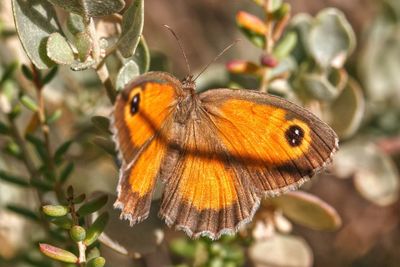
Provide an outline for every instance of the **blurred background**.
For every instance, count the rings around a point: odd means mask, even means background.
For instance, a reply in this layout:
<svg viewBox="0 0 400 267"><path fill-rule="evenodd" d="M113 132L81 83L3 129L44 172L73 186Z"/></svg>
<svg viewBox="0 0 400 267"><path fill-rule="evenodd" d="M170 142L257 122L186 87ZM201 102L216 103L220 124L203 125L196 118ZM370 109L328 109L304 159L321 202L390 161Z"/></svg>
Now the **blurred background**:
<svg viewBox="0 0 400 267"><path fill-rule="evenodd" d="M56 76L46 88L45 95L48 112L63 111L56 123L51 126L51 136L53 149L68 140L74 140L65 158L75 164L75 169L68 183L73 185L77 192L89 195L97 191L108 193L110 197L107 208L110 213L110 221L99 246L109 266L318 266L331 267L344 266L400 266L400 210L398 169L400 164L400 5L398 0L297 0L285 1L291 5L292 19L287 28L297 32L305 13L311 22L323 10L331 6L344 13L346 22L329 32L334 35L344 28L350 39L355 37L354 48L349 48L344 61L337 69L346 76L343 87L331 97L307 97L320 102L317 112L339 132L341 148L328 170L302 188L305 193L291 195L284 199L264 203L253 223L236 237L214 242L204 239L190 241L182 233L169 229L156 218L158 199L154 201L151 218L139 225L130 228L127 223L118 220L118 213L111 208L118 177L118 170L108 137L93 121L94 116L109 117L111 106L94 71L72 72L69 67L61 66ZM219 86L254 88L258 86L258 79L248 73L235 73L225 66L234 59L258 63L263 53L246 38L237 25L237 12L244 11L263 17L263 10L251 0L218 1L214 0L173 1L147 0L145 4L144 34L152 56L151 69L169 71L181 79L187 74L185 62L175 38L161 25L167 24L179 35L193 70L200 70L228 45L238 38L242 40L226 53L204 73L198 83L201 89ZM33 189L18 187L8 181L5 172L24 175L24 167L13 155L13 141L5 135L0 135L0 208L0 266L59 266L43 260L37 249L36 243L47 238L38 223L21 215L15 207L24 207L36 212L39 208ZM0 99L0 121L6 121L6 108L17 100L19 87L25 93L33 95L32 85L20 70L20 64L30 64L15 31L10 1L1 1L0 6L0 73L4 74L10 64L19 64L13 78L1 84ZM303 62L294 52L291 56L297 60L296 67L290 69L291 76L283 78L289 81L282 92L281 83L272 84L272 92L292 98L285 90L290 87L297 96L305 95L296 89L306 84L301 78L315 73L307 67L310 62L318 62L318 57ZM23 109L16 127L28 133L33 124L32 114ZM97 24L100 32L112 32L112 27L105 22ZM337 74L332 71L328 73L330 83L337 89L341 83L332 81L331 76ZM315 101L303 101L298 97L303 105L313 109ZM54 197L45 195L45 201L51 202ZM319 22L310 23L316 28Z"/></svg>

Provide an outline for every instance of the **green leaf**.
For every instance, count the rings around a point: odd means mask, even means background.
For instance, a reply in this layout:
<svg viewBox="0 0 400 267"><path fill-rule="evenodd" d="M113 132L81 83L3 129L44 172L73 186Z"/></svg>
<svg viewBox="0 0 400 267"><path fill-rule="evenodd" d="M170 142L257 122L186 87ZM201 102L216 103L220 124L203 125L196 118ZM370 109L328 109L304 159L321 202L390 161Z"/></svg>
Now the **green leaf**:
<svg viewBox="0 0 400 267"><path fill-rule="evenodd" d="M54 32L60 31L59 25L58 25L56 13L53 6L49 2L40 0L32 0L28 1L22 0L12 0L14 20L19 38L25 51L29 58L38 69L46 69L54 65L50 58L46 54L46 42L49 35Z"/></svg>
<svg viewBox="0 0 400 267"><path fill-rule="evenodd" d="M119 92L121 90L140 74L139 68L135 61L131 60L130 60L122 66L122 67L119 71L116 80L116 88Z"/></svg>
<svg viewBox="0 0 400 267"><path fill-rule="evenodd" d="M101 148L106 152L111 155L114 156L116 155L116 151L114 142L109 139L100 137L94 137L92 140L92 142Z"/></svg>
<svg viewBox="0 0 400 267"><path fill-rule="evenodd" d="M34 77L32 72L31 70L27 65L23 64L21 68L22 72L27 79L33 81Z"/></svg>
<svg viewBox="0 0 400 267"><path fill-rule="evenodd" d="M106 262L105 258L101 257L96 257L98 258L94 258L88 261L87 266L88 267L102 267L104 266Z"/></svg>
<svg viewBox="0 0 400 267"><path fill-rule="evenodd" d="M72 220L69 217L65 216L63 217L61 217L51 218L50 221L52 223L63 229L68 230L72 228L73 224Z"/></svg>
<svg viewBox="0 0 400 267"><path fill-rule="evenodd" d="M327 101L331 101L338 97L340 93L340 91L335 86L330 83L326 76L318 74L305 74L302 78L303 87L302 90L306 90L309 96L310 97L318 100Z"/></svg>
<svg viewBox="0 0 400 267"><path fill-rule="evenodd" d="M8 154L12 156L17 158L18 159L22 159L21 149L20 148L15 142L11 141L12 142L7 143L5 150Z"/></svg>
<svg viewBox="0 0 400 267"><path fill-rule="evenodd" d="M54 161L57 163L61 162L63 157L67 152L73 142L74 141L70 140L61 145L56 151L54 157Z"/></svg>
<svg viewBox="0 0 400 267"><path fill-rule="evenodd" d="M58 71L58 66L56 66L52 68L45 76L42 81L43 85L47 84L53 80L53 79L56 75Z"/></svg>
<svg viewBox="0 0 400 267"><path fill-rule="evenodd" d="M276 10L272 12L272 16L274 20L278 21L282 19L285 16L290 13L291 9L291 5L287 3L283 3L285 4L281 4Z"/></svg>
<svg viewBox="0 0 400 267"><path fill-rule="evenodd" d="M70 233L71 239L75 241L75 242L79 242L83 241L86 237L86 231L83 227L76 225L70 229Z"/></svg>
<svg viewBox="0 0 400 267"><path fill-rule="evenodd" d="M73 63L75 58L73 51L71 47L65 37L63 36L58 32L53 32L49 37L47 41L46 49L48 57L58 64L63 64L68 65Z"/></svg>
<svg viewBox="0 0 400 267"><path fill-rule="evenodd" d="M73 34L71 35L76 35L77 33L84 32L85 28L85 25L82 16L78 15L79 14L70 13L67 20L66 25L69 32Z"/></svg>
<svg viewBox="0 0 400 267"><path fill-rule="evenodd" d="M6 135L10 134L10 130L8 126L2 122L0 122L0 134Z"/></svg>
<svg viewBox="0 0 400 267"><path fill-rule="evenodd" d="M296 32L298 41L296 46L292 52L293 56L299 64L300 64L308 60L310 56L309 37L310 30L312 25L313 19L310 15L304 13L300 13L293 17L288 27L288 31Z"/></svg>
<svg viewBox="0 0 400 267"><path fill-rule="evenodd" d="M78 209L77 213L80 217L84 217L99 210L107 203L108 197L107 195L103 195L101 196L96 198L88 202L83 205Z"/></svg>
<svg viewBox="0 0 400 267"><path fill-rule="evenodd" d="M359 85L354 79L350 79L347 85L338 97L331 105L328 111L330 115L329 124L335 131L337 133L341 140L349 138L355 134L360 127L364 117L365 113L365 101L362 90Z"/></svg>
<svg viewBox="0 0 400 267"><path fill-rule="evenodd" d="M70 263L76 263L78 262L78 258L74 254L70 252L57 247L52 246L48 244L39 244L40 251L45 255L50 258L63 262Z"/></svg>
<svg viewBox="0 0 400 267"><path fill-rule="evenodd" d="M82 194L77 197L73 199L73 203L75 204L79 204L84 203L82 202L86 199L86 195L84 194Z"/></svg>
<svg viewBox="0 0 400 267"><path fill-rule="evenodd" d="M93 116L91 119L92 122L94 126L98 129L103 132L111 135L112 133L110 130L110 122L109 118L102 116Z"/></svg>
<svg viewBox="0 0 400 267"><path fill-rule="evenodd" d="M84 244L87 246L89 246L95 242L100 235L104 230L106 226L109 219L109 217L108 213L103 213L103 214L99 216L89 228L87 232L87 236L85 240L84 239Z"/></svg>
<svg viewBox="0 0 400 267"><path fill-rule="evenodd" d="M72 162L68 164L62 171L60 175L59 180L61 183L65 183L67 181L74 169L74 165Z"/></svg>
<svg viewBox="0 0 400 267"><path fill-rule="evenodd" d="M264 48L265 46L265 35L268 29L264 22L256 16L252 14L242 11L241 11L237 13L236 18L236 22L239 28L248 39L255 45L260 48Z"/></svg>
<svg viewBox="0 0 400 267"><path fill-rule="evenodd" d="M95 258L100 257L100 251L97 247L93 247L88 253L87 256L87 260L90 261L90 260Z"/></svg>
<svg viewBox="0 0 400 267"><path fill-rule="evenodd" d="M66 1L62 0L48 0L52 3L59 6L69 12L75 13L83 16L84 17L94 17L112 15L110 14L116 13L120 11L124 8L125 4L123 0L95 0L97 1L89 0L70 0Z"/></svg>
<svg viewBox="0 0 400 267"><path fill-rule="evenodd" d="M9 204L8 206L7 204L7 209L20 215L21 215L26 218L30 219L34 221L40 221L40 219L38 215L34 212L26 208L20 206Z"/></svg>
<svg viewBox="0 0 400 267"><path fill-rule="evenodd" d="M37 112L38 110L38 106L36 102L31 98L27 95L23 95L20 99L21 102L25 107L34 112Z"/></svg>
<svg viewBox="0 0 400 267"><path fill-rule="evenodd" d="M26 140L32 144L35 148L36 151L39 155L44 163L47 162L48 157L47 152L45 148L46 147L43 141L31 134L27 134L26 136Z"/></svg>
<svg viewBox="0 0 400 267"><path fill-rule="evenodd" d="M143 29L144 21L144 0L133 0L131 6L127 9L123 15L122 27L121 36L118 42L118 47L122 55L126 58L128 58L134 55L137 46L138 46Z"/></svg>
<svg viewBox="0 0 400 267"><path fill-rule="evenodd" d="M61 109L57 109L56 111L46 118L46 124L50 125L51 124L55 122L59 119L60 119L63 113Z"/></svg>
<svg viewBox="0 0 400 267"><path fill-rule="evenodd" d="M79 32L81 33L77 33L74 37L74 43L78 51L78 56L81 62L85 62L89 56L91 51L92 51L92 40L90 36L85 32Z"/></svg>
<svg viewBox="0 0 400 267"><path fill-rule="evenodd" d="M52 191L54 189L54 185L51 182L47 181L40 180L36 179L32 179L31 181L31 185L36 188L44 192Z"/></svg>
<svg viewBox="0 0 400 267"><path fill-rule="evenodd" d="M15 72L18 67L18 63L17 62L13 62L7 66L6 67L2 76L0 80L0 86L4 84L7 80L11 79Z"/></svg>
<svg viewBox="0 0 400 267"><path fill-rule="evenodd" d="M306 227L316 230L328 230L330 231L335 230L341 226L341 219L336 210L327 203L317 197L307 193L299 191L295 192L291 192L274 199L272 202L280 209L281 209L284 215L293 221Z"/></svg>
<svg viewBox="0 0 400 267"><path fill-rule="evenodd" d="M9 174L1 170L0 171L0 180L1 180L18 185L24 187L29 187L30 184L29 183L25 178Z"/></svg>
<svg viewBox="0 0 400 267"><path fill-rule="evenodd" d="M151 58L150 54L149 49L146 42L144 37L142 36L140 39L139 45L138 46L133 56L133 60L136 62L139 67L141 75L142 74L148 72L150 67L150 62Z"/></svg>
<svg viewBox="0 0 400 267"><path fill-rule="evenodd" d="M69 209L67 206L59 205L46 205L42 207L42 211L47 215L53 217L62 217L69 213Z"/></svg>
<svg viewBox="0 0 400 267"><path fill-rule="evenodd" d="M334 8L330 8L322 11L318 14L311 27L309 39L310 51L316 61L321 67L326 68L333 66L337 68L341 68L347 58L353 51L356 44L356 40L354 31L342 12Z"/></svg>
<svg viewBox="0 0 400 267"><path fill-rule="evenodd" d="M313 254L311 248L304 239L299 237L288 235L275 234L269 239L253 243L249 249L248 254L249 258L255 264L253 265L262 267L266 266L287 266L306 267L313 266ZM284 256L289 255L291 256Z"/></svg>
<svg viewBox="0 0 400 267"><path fill-rule="evenodd" d="M191 243L187 240L186 239L178 238L179 239L174 239L170 244L170 248L173 253L182 257L189 259L193 259L195 256L196 252L196 248L195 244Z"/></svg>
<svg viewBox="0 0 400 267"><path fill-rule="evenodd" d="M298 39L297 38L297 34L293 32L288 32L278 43L274 48L273 55L279 60L286 58L292 51L295 47L297 43Z"/></svg>
<svg viewBox="0 0 400 267"><path fill-rule="evenodd" d="M354 139L350 142L345 142L335 156L335 160L333 166L334 174L341 178L354 177L353 181L356 189L362 196L373 203L382 207L392 205L398 202L400 194L400 186L399 173L395 163L392 158L381 150L383 149L367 138Z"/></svg>

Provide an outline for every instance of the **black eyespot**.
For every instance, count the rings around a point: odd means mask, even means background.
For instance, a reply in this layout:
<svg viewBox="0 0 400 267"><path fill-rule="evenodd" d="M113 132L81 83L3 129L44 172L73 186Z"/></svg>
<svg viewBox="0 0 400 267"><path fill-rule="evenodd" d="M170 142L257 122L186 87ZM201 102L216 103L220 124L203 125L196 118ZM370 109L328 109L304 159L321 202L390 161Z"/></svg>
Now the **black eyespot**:
<svg viewBox="0 0 400 267"><path fill-rule="evenodd" d="M286 138L289 144L290 145L294 147L299 146L301 145L304 137L304 131L300 126L296 125L292 125L286 130L285 135Z"/></svg>
<svg viewBox="0 0 400 267"><path fill-rule="evenodd" d="M136 114L139 110L140 99L140 95L139 93L137 94L132 98L131 103L131 115L132 115Z"/></svg>

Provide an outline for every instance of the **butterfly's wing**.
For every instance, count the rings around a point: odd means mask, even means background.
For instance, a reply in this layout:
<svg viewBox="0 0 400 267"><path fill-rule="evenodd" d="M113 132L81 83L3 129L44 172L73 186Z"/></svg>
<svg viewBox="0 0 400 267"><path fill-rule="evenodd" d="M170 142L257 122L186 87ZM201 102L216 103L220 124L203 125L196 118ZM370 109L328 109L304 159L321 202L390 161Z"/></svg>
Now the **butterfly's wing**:
<svg viewBox="0 0 400 267"><path fill-rule="evenodd" d="M169 170L160 211L160 215L169 226L174 226L178 229L184 230L189 236L194 237L205 235L213 239L219 238L220 234L233 233L242 225L250 221L260 201L260 197L251 188L245 180L239 179L242 175L239 169L235 167L235 163L219 141L215 131L204 113L199 111L194 118L188 119L178 138L178 145L171 148L169 157L175 158L175 163Z"/></svg>
<svg viewBox="0 0 400 267"><path fill-rule="evenodd" d="M337 137L331 128L308 111L283 99L256 92L224 89L217 89L200 94L201 104L194 117L187 122L184 133L175 153L178 159L167 180L160 213L169 225L174 225L184 230L191 236L207 235L212 238L218 238L221 234L234 232L251 219L258 206L260 197L264 195L277 195L285 191L297 188L313 174L328 162L337 148Z"/></svg>
<svg viewBox="0 0 400 267"><path fill-rule="evenodd" d="M254 91L246 90L217 89L205 92L200 96L203 106L216 130L219 140L233 158L238 162L235 167L247 173L253 187L265 195L274 196L289 190L297 188L328 163L338 148L338 139L335 133L329 126L307 110L284 99L274 96Z"/></svg>
<svg viewBox="0 0 400 267"><path fill-rule="evenodd" d="M139 222L146 218L148 214L153 190L157 179L160 175L160 167L166 152L166 144L164 138L168 138L168 131L172 122L171 115L176 107L177 100L182 91L179 81L170 75L159 72L151 72L141 76L130 84L119 94L115 103L113 117L114 139L120 153L121 167L118 188L118 199L114 205L122 210L122 216L128 219L133 223Z"/></svg>

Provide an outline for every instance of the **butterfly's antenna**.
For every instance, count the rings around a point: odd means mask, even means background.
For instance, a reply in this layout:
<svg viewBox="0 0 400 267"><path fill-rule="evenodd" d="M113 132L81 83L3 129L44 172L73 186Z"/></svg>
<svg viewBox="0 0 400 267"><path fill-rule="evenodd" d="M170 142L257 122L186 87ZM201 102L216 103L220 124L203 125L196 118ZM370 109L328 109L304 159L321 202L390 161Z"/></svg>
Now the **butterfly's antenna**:
<svg viewBox="0 0 400 267"><path fill-rule="evenodd" d="M185 52L182 45L179 37L178 36L171 27L167 25L162 25L165 27L171 32L177 41L184 58L185 59L188 72L188 76L192 75L191 74L191 71L189 62Z"/></svg>
<svg viewBox="0 0 400 267"><path fill-rule="evenodd" d="M242 40L238 39L237 39L220 52L213 60L208 63L194 79L193 81L195 81L199 78L201 74L203 74L208 67L216 61L227 51L235 45L240 41Z"/></svg>

